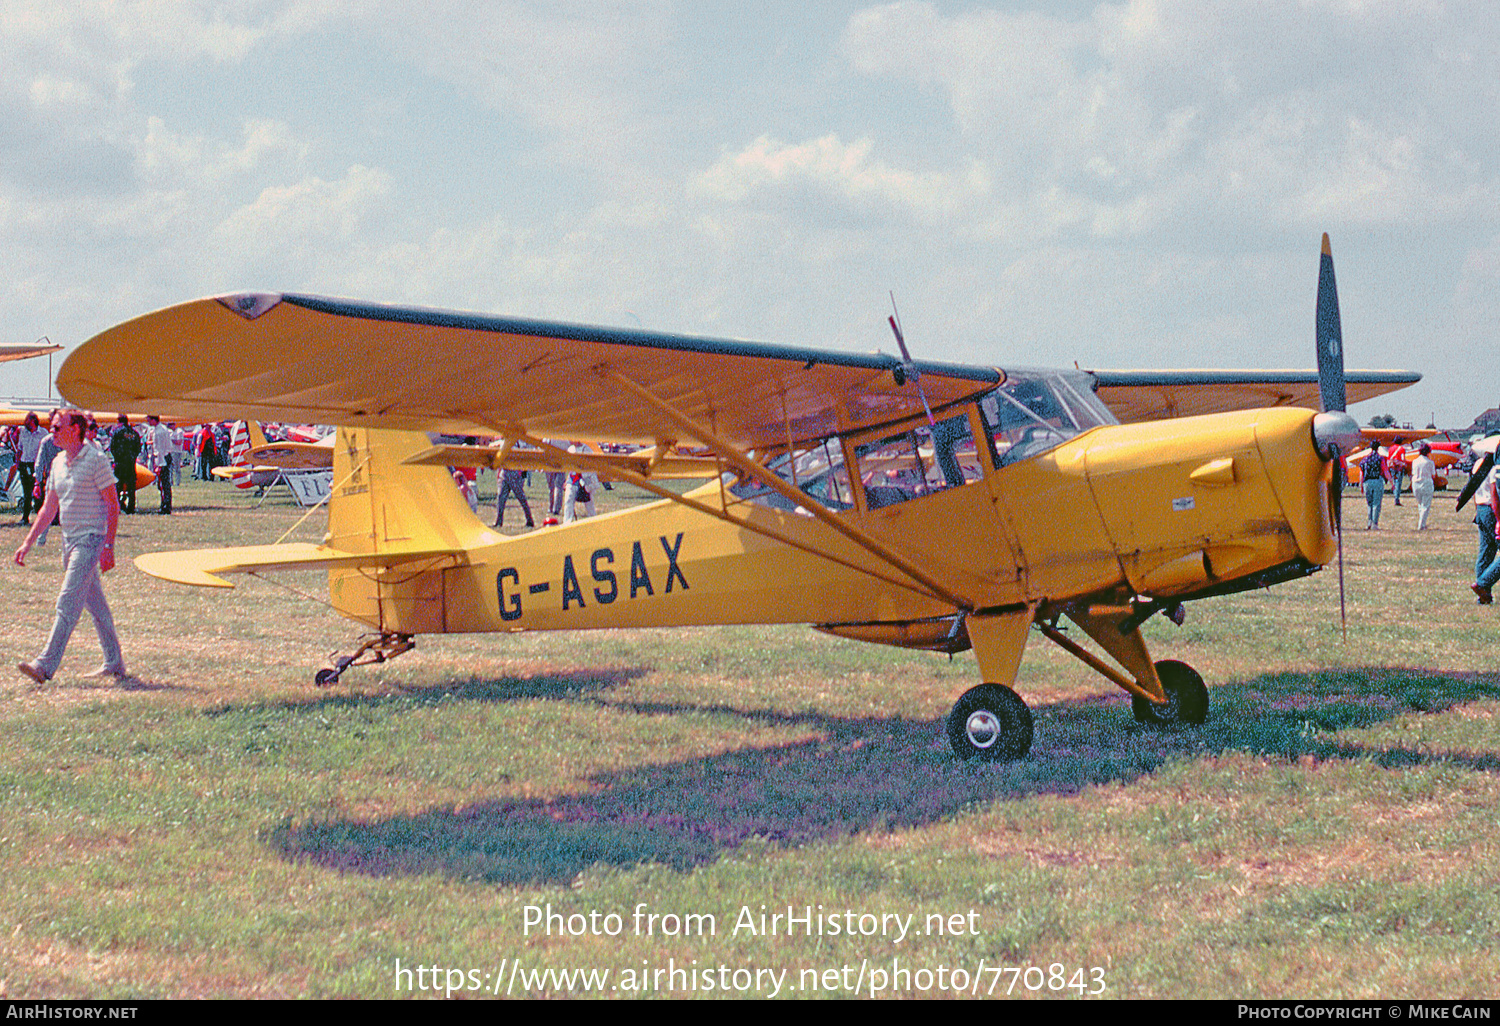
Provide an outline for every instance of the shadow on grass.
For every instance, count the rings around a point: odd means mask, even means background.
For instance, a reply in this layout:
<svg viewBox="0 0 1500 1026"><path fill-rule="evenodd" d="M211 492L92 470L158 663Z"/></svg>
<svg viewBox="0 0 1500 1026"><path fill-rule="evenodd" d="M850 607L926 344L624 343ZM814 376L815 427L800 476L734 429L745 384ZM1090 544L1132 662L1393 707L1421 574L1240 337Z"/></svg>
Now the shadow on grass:
<svg viewBox="0 0 1500 1026"><path fill-rule="evenodd" d="M456 702L499 703L544 699L581 699L600 694L651 672L641 667L618 667L566 672L528 677L474 678L454 680L438 686L406 687L379 694L310 692L307 697L259 705L230 703L205 711L207 717L278 711L305 714L348 709L414 708L432 707Z"/></svg>
<svg viewBox="0 0 1500 1026"><path fill-rule="evenodd" d="M126 692L175 692L192 693L202 690L196 687L131 676L120 678L107 677L54 680L36 689L51 692L74 691L98 694Z"/></svg>
<svg viewBox="0 0 1500 1026"><path fill-rule="evenodd" d="M804 726L819 732L819 739L599 774L590 794L551 798L508 799L367 822L347 819L280 824L264 831L263 840L287 858L370 875L433 873L503 883L562 883L594 864L629 866L649 861L683 869L710 862L753 837L793 845L935 822L969 807L1044 793L1073 793L1093 784L1136 780L1168 761L1240 750L1282 759L1368 759L1392 769L1446 762L1489 772L1500 770L1500 758L1489 752L1448 754L1367 746L1339 739L1332 732L1377 724L1411 712L1437 712L1463 703L1500 697L1500 685L1487 676L1375 667L1320 675L1279 673L1212 689L1216 708L1203 728L1148 729L1134 722L1124 696L1095 697L1036 707L1036 743L1029 759L1010 764L964 764L948 749L942 721L839 717L715 706L609 703L610 708L646 714L730 714L755 723ZM604 704L591 687L579 687L574 698ZM461 685L486 701L483 683ZM519 684L494 682L502 690Z"/></svg>

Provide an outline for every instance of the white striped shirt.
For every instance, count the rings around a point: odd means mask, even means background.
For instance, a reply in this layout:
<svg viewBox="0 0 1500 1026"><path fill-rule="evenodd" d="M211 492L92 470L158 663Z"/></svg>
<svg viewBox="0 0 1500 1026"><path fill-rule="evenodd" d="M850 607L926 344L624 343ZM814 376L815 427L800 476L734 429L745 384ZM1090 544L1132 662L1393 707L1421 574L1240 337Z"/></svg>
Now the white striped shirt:
<svg viewBox="0 0 1500 1026"><path fill-rule="evenodd" d="M100 450L84 443L73 463L69 464L66 452L59 453L52 463L48 486L58 497L60 520L65 534L72 536L90 533L107 534L108 525L105 489L113 496L116 480L112 464Z"/></svg>

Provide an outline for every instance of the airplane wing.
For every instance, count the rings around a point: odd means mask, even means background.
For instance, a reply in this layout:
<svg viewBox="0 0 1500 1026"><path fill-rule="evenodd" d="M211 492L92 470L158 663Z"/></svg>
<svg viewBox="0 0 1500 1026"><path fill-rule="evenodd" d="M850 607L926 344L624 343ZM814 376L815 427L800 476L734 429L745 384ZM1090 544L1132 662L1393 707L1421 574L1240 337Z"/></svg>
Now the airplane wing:
<svg viewBox="0 0 1500 1026"><path fill-rule="evenodd" d="M1094 370L1089 372L1097 383L1097 394L1122 423L1279 406L1293 406L1320 409L1320 393L1316 371L1128 370ZM1411 371L1348 371L1345 375L1348 403L1361 402L1416 383L1422 376Z"/></svg>
<svg viewBox="0 0 1500 1026"><path fill-rule="evenodd" d="M392 566L447 558L453 561L462 557L453 549L401 551L356 554L311 543L292 543L219 549L148 553L135 558L135 564L140 570L154 577L185 585L229 588L234 586L218 575L237 573L252 573L263 570L323 570L344 567Z"/></svg>
<svg viewBox="0 0 1500 1026"><path fill-rule="evenodd" d="M61 350L63 346L43 340L36 343L0 343L0 362L5 362L32 358Z"/></svg>
<svg viewBox="0 0 1500 1026"><path fill-rule="evenodd" d="M75 404L145 412L160 406L205 419L249 418L474 434L608 440L649 444L678 438L681 430L670 413L686 416L742 450L764 451L796 441L895 421L922 412L922 395L897 357L376 305L292 295L242 295L195 301L143 316L105 331L74 350L58 374L58 389ZM915 365L928 402L937 409L989 389L1005 378L996 368L923 362Z"/></svg>

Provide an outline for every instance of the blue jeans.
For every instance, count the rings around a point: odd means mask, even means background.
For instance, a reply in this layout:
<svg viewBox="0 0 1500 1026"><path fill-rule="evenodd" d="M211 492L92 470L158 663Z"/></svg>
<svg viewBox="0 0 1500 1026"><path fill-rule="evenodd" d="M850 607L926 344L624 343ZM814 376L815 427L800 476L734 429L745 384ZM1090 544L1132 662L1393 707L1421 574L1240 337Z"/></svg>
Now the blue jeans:
<svg viewBox="0 0 1500 1026"><path fill-rule="evenodd" d="M70 638L84 609L92 616L104 656L104 667L124 673L124 661L111 612L103 593L99 558L106 539L101 533L86 533L75 538L64 535L64 578L56 609L56 616L46 648L36 660L37 666L49 677L56 673Z"/></svg>
<svg viewBox="0 0 1500 1026"><path fill-rule="evenodd" d="M1476 582L1481 583L1494 562L1497 554L1496 526L1495 511L1487 503L1476 506L1475 521L1479 536L1478 552L1475 570Z"/></svg>
<svg viewBox="0 0 1500 1026"><path fill-rule="evenodd" d="M1384 489L1384 479L1378 477L1372 480L1367 479L1362 483L1368 507L1368 516L1367 527L1378 528Z"/></svg>

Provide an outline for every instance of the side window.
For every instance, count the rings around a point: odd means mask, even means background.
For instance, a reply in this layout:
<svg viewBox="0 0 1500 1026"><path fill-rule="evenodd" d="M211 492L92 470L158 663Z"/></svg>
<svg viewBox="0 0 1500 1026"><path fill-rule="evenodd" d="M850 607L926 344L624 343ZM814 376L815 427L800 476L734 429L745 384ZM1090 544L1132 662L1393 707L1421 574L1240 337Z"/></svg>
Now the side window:
<svg viewBox="0 0 1500 1026"><path fill-rule="evenodd" d="M868 508L879 508L958 486L979 479L981 472L967 411L938 421L935 426L923 424L899 434L856 446L856 457Z"/></svg>
<svg viewBox="0 0 1500 1026"><path fill-rule="evenodd" d="M830 437L789 455L783 454L771 458L766 466L777 476L825 507L835 512L851 508L853 504L852 490L843 458L843 449L837 437ZM742 479L731 473L725 479L727 489L738 498L774 508L792 510L796 508L785 497L753 479Z"/></svg>

